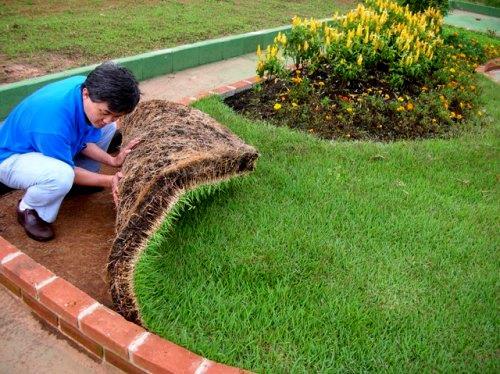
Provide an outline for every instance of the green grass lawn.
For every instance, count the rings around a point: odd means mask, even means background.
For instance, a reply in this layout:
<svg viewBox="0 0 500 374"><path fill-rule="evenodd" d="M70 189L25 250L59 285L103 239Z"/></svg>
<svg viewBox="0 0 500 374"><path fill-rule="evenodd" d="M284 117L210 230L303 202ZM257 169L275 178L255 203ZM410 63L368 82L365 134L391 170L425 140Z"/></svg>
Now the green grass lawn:
<svg viewBox="0 0 500 374"><path fill-rule="evenodd" d="M171 233L157 233L139 264L135 276L136 290L147 327L162 336L211 359L260 372L393 371L498 372L499 322L498 306L499 262L499 155L500 91L494 83L481 78L487 101L487 111L495 123L489 128L468 133L456 139L390 143L330 142L263 123L253 123L235 114L218 99L207 99L195 104L260 150L261 156L256 171L241 182L183 213Z"/></svg>
<svg viewBox="0 0 500 374"><path fill-rule="evenodd" d="M187 1L167 0L163 1L99 0L73 0L65 1L26 0L22 1L0 1L0 65L17 63L21 62L44 68L57 67L57 60L66 67L70 65L77 66L173 46L227 35L253 31L288 24L292 16L297 15L322 18L331 17L335 10L345 10L358 1L354 0L330 1L313 0L292 2L280 0L228 1L201 0Z"/></svg>

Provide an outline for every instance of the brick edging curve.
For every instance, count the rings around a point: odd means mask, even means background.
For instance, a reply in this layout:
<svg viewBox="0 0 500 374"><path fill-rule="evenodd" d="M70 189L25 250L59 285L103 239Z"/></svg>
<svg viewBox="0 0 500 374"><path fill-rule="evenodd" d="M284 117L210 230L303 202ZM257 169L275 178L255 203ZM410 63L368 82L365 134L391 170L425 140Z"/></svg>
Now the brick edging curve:
<svg viewBox="0 0 500 374"><path fill-rule="evenodd" d="M37 262L0 236L0 284L24 302L36 315L56 329L68 339L79 345L91 356L102 362L105 361L126 372L135 373L158 373L233 374L246 372L245 370L221 364L200 356L182 347L164 339L125 319L121 315L99 303L90 296ZM249 88L260 80L256 76L243 80L208 91L204 91L195 96L184 97L176 102L188 105L194 101L209 95L218 94L224 98Z"/></svg>

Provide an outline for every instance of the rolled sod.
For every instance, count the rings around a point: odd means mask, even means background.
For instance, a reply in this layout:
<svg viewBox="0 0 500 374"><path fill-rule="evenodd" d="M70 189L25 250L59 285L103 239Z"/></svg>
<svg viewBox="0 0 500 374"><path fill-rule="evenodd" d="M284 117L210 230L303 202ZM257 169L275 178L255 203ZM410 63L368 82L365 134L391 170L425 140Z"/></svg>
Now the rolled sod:
<svg viewBox="0 0 500 374"><path fill-rule="evenodd" d="M141 254L147 246L149 239L171 215L175 215L183 201L182 197L187 193L195 193L208 185L213 185L253 170L259 153L209 116L200 111L180 104L159 100L153 100L140 103L134 112L126 116L120 126L124 145L134 138L141 138L142 142L128 156L122 168L124 176L120 182L116 224L116 236L110 254L107 267L111 294L116 310L129 320L141 324L141 318L134 290L134 274L135 266Z"/></svg>

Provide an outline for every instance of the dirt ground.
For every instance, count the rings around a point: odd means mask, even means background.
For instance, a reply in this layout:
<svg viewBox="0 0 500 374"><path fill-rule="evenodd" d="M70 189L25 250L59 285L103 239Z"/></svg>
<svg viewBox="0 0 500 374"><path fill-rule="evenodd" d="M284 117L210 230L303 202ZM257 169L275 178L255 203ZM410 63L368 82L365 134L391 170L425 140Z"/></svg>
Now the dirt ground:
<svg viewBox="0 0 500 374"><path fill-rule="evenodd" d="M15 82L30 78L36 77L55 72L61 71L83 65L86 61L78 56L71 57L53 53L45 53L41 54L35 58L22 57L10 59L5 55L0 52L0 84Z"/></svg>
<svg viewBox="0 0 500 374"><path fill-rule="evenodd" d="M57 220L54 225L56 236L54 240L44 243L38 242L29 238L16 220L16 206L23 193L22 191L13 191L0 195L0 235L38 262L46 267L57 275L67 280L106 306L111 307L112 303L106 279L106 266L111 245L114 238L115 216L115 208L109 189L92 194L67 196L64 200ZM106 174L112 174L111 170L105 170Z"/></svg>

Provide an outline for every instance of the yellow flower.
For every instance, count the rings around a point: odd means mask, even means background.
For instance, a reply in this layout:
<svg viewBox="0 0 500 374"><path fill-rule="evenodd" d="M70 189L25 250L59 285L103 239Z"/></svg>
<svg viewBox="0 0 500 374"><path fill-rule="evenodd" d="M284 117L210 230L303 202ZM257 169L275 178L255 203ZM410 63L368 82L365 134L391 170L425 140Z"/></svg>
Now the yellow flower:
<svg viewBox="0 0 500 374"><path fill-rule="evenodd" d="M259 58L262 54L261 48L260 45L260 43L257 48L257 52L256 53Z"/></svg>
<svg viewBox="0 0 500 374"><path fill-rule="evenodd" d="M398 97L398 101L401 102L405 101L404 100L404 98L402 97Z"/></svg>
<svg viewBox="0 0 500 374"><path fill-rule="evenodd" d="M399 106L396 110L399 112L401 112L405 110L406 109L402 106Z"/></svg>
<svg viewBox="0 0 500 374"><path fill-rule="evenodd" d="M363 57L360 53L357 59L357 65L362 65L363 59Z"/></svg>
<svg viewBox="0 0 500 374"><path fill-rule="evenodd" d="M275 103L274 107L274 111L275 109L276 111L281 109L282 107L283 106L279 103Z"/></svg>
<svg viewBox="0 0 500 374"><path fill-rule="evenodd" d="M362 37L363 31L363 26L360 24L359 24L356 31L356 36L360 37L361 35Z"/></svg>
<svg viewBox="0 0 500 374"><path fill-rule="evenodd" d="M410 102L408 102L406 106L406 109L410 111L414 109L414 105Z"/></svg>
<svg viewBox="0 0 500 374"><path fill-rule="evenodd" d="M354 109L351 107L347 107L346 110L348 113L353 114L354 113Z"/></svg>
<svg viewBox="0 0 500 374"><path fill-rule="evenodd" d="M388 94L385 94L384 97L384 99L388 100L390 97Z"/></svg>
<svg viewBox="0 0 500 374"><path fill-rule="evenodd" d="M293 77L292 79L291 77L292 82L296 84L297 84L301 83L302 79L303 78L297 77Z"/></svg>
<svg viewBox="0 0 500 374"><path fill-rule="evenodd" d="M453 68L450 68L449 71L453 74L457 71Z"/></svg>
<svg viewBox="0 0 500 374"><path fill-rule="evenodd" d="M323 86L326 84L322 81L320 81L319 80L318 85L322 87Z"/></svg>
<svg viewBox="0 0 500 374"><path fill-rule="evenodd" d="M449 117L451 118L455 118L456 117L456 113L454 111L450 111Z"/></svg>
<svg viewBox="0 0 500 374"><path fill-rule="evenodd" d="M292 102L292 107L294 108L298 107L298 104L296 102Z"/></svg>

